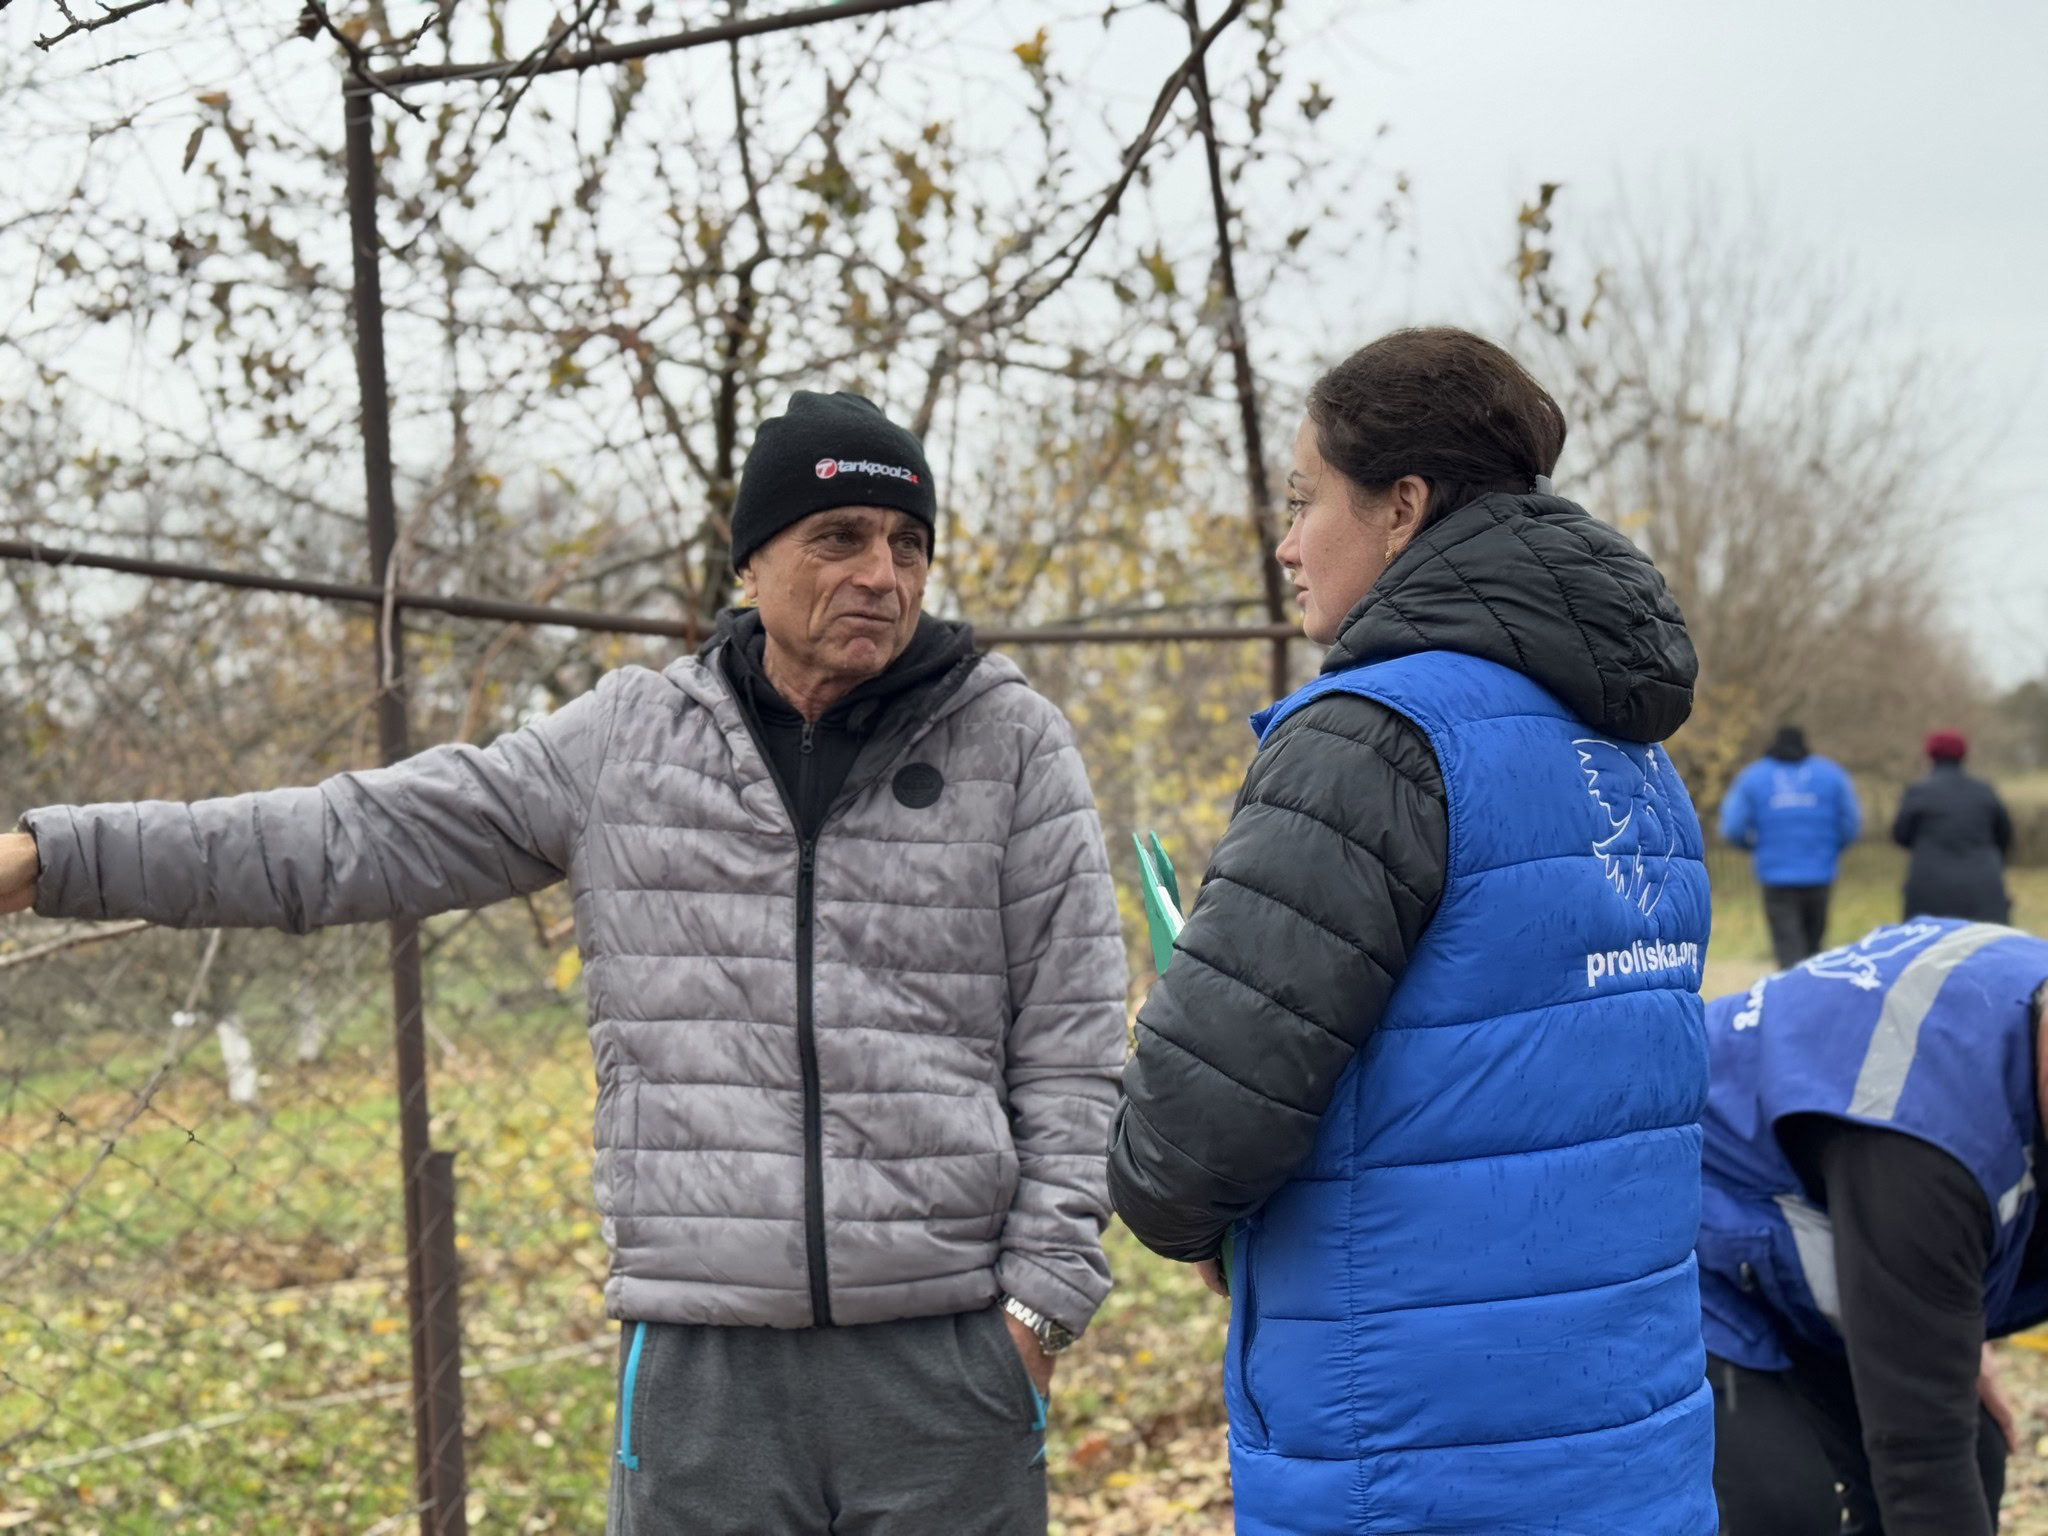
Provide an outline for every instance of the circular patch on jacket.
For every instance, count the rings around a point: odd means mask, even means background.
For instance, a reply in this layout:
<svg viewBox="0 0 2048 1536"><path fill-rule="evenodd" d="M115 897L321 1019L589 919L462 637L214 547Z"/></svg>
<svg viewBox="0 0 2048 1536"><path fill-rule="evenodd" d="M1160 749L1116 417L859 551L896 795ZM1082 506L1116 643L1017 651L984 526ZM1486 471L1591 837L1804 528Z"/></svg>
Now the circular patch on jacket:
<svg viewBox="0 0 2048 1536"><path fill-rule="evenodd" d="M895 797L905 807L916 809L928 808L938 801L944 786L943 776L937 768L927 763L912 763L902 768L894 777L892 786Z"/></svg>

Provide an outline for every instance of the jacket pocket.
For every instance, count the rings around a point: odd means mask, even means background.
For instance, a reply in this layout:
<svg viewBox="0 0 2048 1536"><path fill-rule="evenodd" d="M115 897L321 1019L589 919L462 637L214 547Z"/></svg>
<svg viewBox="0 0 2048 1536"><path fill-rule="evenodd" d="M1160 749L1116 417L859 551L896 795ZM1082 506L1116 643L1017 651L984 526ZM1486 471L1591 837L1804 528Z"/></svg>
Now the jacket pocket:
<svg viewBox="0 0 2048 1536"><path fill-rule="evenodd" d="M1746 1365L1780 1353L1773 1316L1776 1306L1777 1279L1770 1233L1762 1231L1702 1228L1696 1249L1703 1318L1703 1340L1708 1350Z"/></svg>
<svg viewBox="0 0 2048 1536"><path fill-rule="evenodd" d="M620 1122L623 1133L615 1152L618 1161L617 1184L618 1204L617 1216L622 1219L638 1217L641 1213L637 1196L641 1135L641 1099L643 1084L637 1069L621 1075L620 1090L623 1111Z"/></svg>
<svg viewBox="0 0 2048 1536"><path fill-rule="evenodd" d="M1252 1364L1258 1329L1257 1290L1257 1216L1240 1222L1234 1229L1232 1242L1233 1262L1229 1282L1232 1295L1232 1356L1237 1398L1243 1423L1236 1425L1241 1440L1260 1447L1270 1443L1270 1432L1252 1385Z"/></svg>
<svg viewBox="0 0 2048 1536"><path fill-rule="evenodd" d="M997 1094L992 1091L979 1096L984 1108L987 1144L996 1156L996 1185L990 1209L997 1222L998 1233L1014 1201L1020 1182L1020 1160L1015 1146L1013 1130L1007 1110Z"/></svg>
<svg viewBox="0 0 2048 1536"><path fill-rule="evenodd" d="M999 1303L975 1312L955 1314L962 1378L970 1397L1003 1423L1026 1423L1033 1432L1043 1434L1049 1400L1039 1394Z"/></svg>

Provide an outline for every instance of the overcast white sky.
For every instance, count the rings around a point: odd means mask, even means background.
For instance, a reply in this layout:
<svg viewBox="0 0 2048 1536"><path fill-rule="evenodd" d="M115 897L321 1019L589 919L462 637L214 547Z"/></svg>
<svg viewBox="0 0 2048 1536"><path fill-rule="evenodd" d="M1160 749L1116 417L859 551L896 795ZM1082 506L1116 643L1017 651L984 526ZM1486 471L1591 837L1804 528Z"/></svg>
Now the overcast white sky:
<svg viewBox="0 0 2048 1536"><path fill-rule="evenodd" d="M1435 318L1485 326L1503 314L1511 212L1541 180L1565 182L1566 213L1599 208L1621 187L1645 196L1703 174L1738 195L1754 194L1786 236L1830 265L1847 260L1862 293L1895 309L1901 348L1927 347L1967 383L1977 404L1956 427L1984 448L1970 523L1954 534L1930 530L1928 560L1947 566L1954 614L2000 685L2048 672L2048 93L2048 0L1352 0L1289 0L1284 25L1310 40L1289 58L1291 76L1317 78L1338 102L1323 128L1412 177L1411 259L1346 252L1319 287L1363 327ZM1170 12L1142 12L1119 27L1105 59L1119 142L1150 101L1158 71L1180 45ZM928 12L1015 74L1008 50L1044 14L1078 15L1073 5L966 0ZM1157 193L1207 219L1198 165L1185 156ZM14 6L8 35L18 38L52 7ZM686 86L690 65L670 59L661 78ZM1242 68L1242 39L1217 62ZM173 157L186 129L178 123L163 152ZM1951 487L1932 487L1930 504L1955 500Z"/></svg>
<svg viewBox="0 0 2048 1536"><path fill-rule="evenodd" d="M1382 9L1326 0L1344 21L1329 34L1329 86L1362 129L1383 117L1393 125L1385 156L1414 175L1416 261L1389 273L1399 288L1388 307L1397 316L1481 317L1498 309L1506 216L1542 179L1599 202L1623 182L1636 189L1704 172L1730 188L1756 191L1786 235L1824 256L1849 258L1862 291L1896 306L1903 342L1926 344L1959 368L1979 402L1974 424L1987 444L1975 518L1954 540L1952 610L2002 685L2048 671L2048 84L2048 5L2036 0L1712 0L1418 0Z"/></svg>

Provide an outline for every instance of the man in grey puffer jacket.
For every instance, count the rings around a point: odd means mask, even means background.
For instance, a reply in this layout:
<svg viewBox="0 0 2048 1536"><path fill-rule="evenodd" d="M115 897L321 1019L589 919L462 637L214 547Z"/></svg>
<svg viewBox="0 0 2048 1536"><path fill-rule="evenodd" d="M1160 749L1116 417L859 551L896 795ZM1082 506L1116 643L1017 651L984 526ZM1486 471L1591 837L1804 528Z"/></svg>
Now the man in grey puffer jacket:
<svg viewBox="0 0 2048 1536"><path fill-rule="evenodd" d="M1079 1334L1106 1293L1104 1149L1124 1047L1125 964L1101 831L1069 726L1007 660L975 653L967 630L920 615L936 504L918 441L858 396L801 394L757 435L733 515L734 558L757 610L728 616L711 645L660 673L625 667L559 711L480 750L457 745L315 786L204 802L42 808L0 841L0 908L77 918L141 917L175 926L317 927L477 906L568 879L574 895L598 1082L595 1187L612 1256L606 1309L625 1324L611 1529L630 1533L1039 1533L1045 1528L1042 1434L1053 1354Z"/></svg>

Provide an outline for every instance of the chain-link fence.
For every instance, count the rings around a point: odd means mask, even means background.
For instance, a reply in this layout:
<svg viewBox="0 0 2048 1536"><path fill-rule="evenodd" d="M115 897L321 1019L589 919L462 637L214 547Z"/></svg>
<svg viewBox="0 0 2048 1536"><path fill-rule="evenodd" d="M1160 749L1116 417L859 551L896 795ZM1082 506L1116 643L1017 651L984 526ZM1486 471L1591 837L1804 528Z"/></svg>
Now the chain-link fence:
<svg viewBox="0 0 2048 1536"><path fill-rule="evenodd" d="M364 926L298 938L269 932L170 931L127 922L65 925L21 918L0 926L0 1162L10 1186L0 1210L0 1529L57 1532L397 1531L418 1523L407 1235L386 931ZM603 1519L614 1372L600 1291L606 1261L590 1190L592 1083L569 898L559 887L523 901L433 919L421 928L431 1145L453 1155L469 1521L502 1531L595 1530ZM9 794L37 801L238 792L375 761L368 692L348 679L366 669L367 625L335 624L323 605L241 593L174 615L175 592L157 587L133 612L180 643L123 667L16 671L62 701L10 738ZM1019 657L1074 720L1095 778L1113 861L1126 866L1132 829L1157 826L1184 863L1197 864L1220 831L1251 740L1241 717L1266 686L1264 645L1034 646ZM459 684L480 641L462 626L420 637L415 693L435 729L467 712ZM221 672L209 638L269 626L291 664L257 679L238 651ZM1182 1422L1178 1397L1138 1418L1121 1379L1100 1406L1110 1423ZM588 641L591 667L637 655ZM1075 1432L1099 1459L1106 1432L1093 1422ZM1151 1354L1153 1345L1105 1337L1097 1348Z"/></svg>
<svg viewBox="0 0 2048 1536"><path fill-rule="evenodd" d="M0 1064L0 1161L10 1183L0 1233L0 1526L55 1531L358 1531L407 1525L414 1502L405 1234L399 1186L388 979L382 930L349 929L298 941L271 934L132 932L123 927L94 933L23 931L36 945L0 957L7 1001ZM500 1530L591 1530L601 1522L609 1333L598 1296L604 1260L589 1196L591 1082L562 904L545 899L436 920L423 934L434 1144L455 1153L472 1517L496 1503Z"/></svg>

